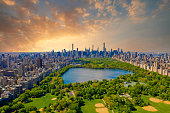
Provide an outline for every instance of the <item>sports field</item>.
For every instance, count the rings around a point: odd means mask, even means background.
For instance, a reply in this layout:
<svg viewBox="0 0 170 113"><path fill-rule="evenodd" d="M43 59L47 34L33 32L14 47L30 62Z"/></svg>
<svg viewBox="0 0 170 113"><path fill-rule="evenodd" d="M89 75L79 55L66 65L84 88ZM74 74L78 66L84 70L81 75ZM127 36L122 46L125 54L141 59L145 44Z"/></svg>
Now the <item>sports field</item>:
<svg viewBox="0 0 170 113"><path fill-rule="evenodd" d="M36 106L39 111L40 108L47 107L48 107L49 104L54 102L57 100L53 99L57 97L53 95L52 95L50 93L46 94L46 95L39 98L32 98L32 102L30 102L23 105L28 106Z"/></svg>
<svg viewBox="0 0 170 113"><path fill-rule="evenodd" d="M152 97L147 96L143 96L141 97L145 100L143 101L149 101L151 105L150 106L154 107L154 108L158 110L156 111L149 111L145 110L141 107L138 106L136 107L137 111L133 111L133 113L154 113L152 112L157 113L170 113L170 104L166 104L162 102L154 102L150 101L150 98Z"/></svg>
<svg viewBox="0 0 170 113"><path fill-rule="evenodd" d="M95 105L99 103L105 104L104 103L102 100L103 99L96 99L94 100L85 100L85 105L81 107L81 111L84 113L99 113L95 111L97 110L96 109L98 110L96 111L98 111L100 107L96 107ZM109 113L113 113L109 110L108 111Z"/></svg>
<svg viewBox="0 0 170 113"><path fill-rule="evenodd" d="M150 105L148 108L152 108L152 106L154 110L154 108L158 111L148 111L143 109L142 107L136 106L137 111L133 111L133 113L152 113L150 112L159 113L170 113L170 104L167 104L163 102L159 101L157 100L159 99L154 99L158 102L153 102L153 98L149 96L143 96L141 97L145 100L143 101L149 101ZM56 100L55 101L56 96L52 95L50 93L46 94L46 95L39 98L32 98L32 102L24 104L26 106L36 106L39 111L40 108L47 107L48 107L49 104L55 102ZM100 108L95 106L95 105L100 103L104 104L105 103L101 100L103 99L96 99L94 100L85 100L85 105L81 107L81 111L84 113L100 113L98 112L96 112L96 108L97 110L98 111L99 109ZM111 110L108 110L109 113L112 113Z"/></svg>

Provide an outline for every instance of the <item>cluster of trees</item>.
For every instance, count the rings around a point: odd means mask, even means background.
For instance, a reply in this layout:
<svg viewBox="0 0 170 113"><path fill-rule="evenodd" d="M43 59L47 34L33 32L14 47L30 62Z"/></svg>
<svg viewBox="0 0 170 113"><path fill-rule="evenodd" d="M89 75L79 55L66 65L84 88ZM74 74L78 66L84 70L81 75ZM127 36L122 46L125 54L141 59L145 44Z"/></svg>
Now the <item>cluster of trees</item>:
<svg viewBox="0 0 170 113"><path fill-rule="evenodd" d="M33 109L24 106L24 103L32 101L30 98L37 98L43 96L47 93L51 93L52 95L56 95L57 99L54 103L43 109L46 112L64 112L75 113L80 111L80 107L84 104L84 99L104 99L108 107L122 113L123 112L129 113L130 111L135 110L135 106L144 106L150 104L144 101L141 97L141 95L150 95L155 97L157 96L162 99L166 100L170 100L170 77L161 75L157 73L148 71L133 65L108 58L92 58L90 59L80 59L75 62L83 63L82 65L76 66L67 66L57 71L55 71L43 80L41 81L39 85L34 85L34 89L26 91L17 98L11 102L4 106L0 107L0 112L7 112L5 113L14 112L24 112L37 111L36 107L31 106ZM133 74L121 75L115 79L111 80L105 80L105 79L101 81L97 80L89 81L82 83L74 83L64 84L61 76L71 68L92 68L101 69L106 68L117 69L121 69L133 72ZM132 86L124 87L124 82L136 82L136 85ZM123 97L118 96L124 94L129 94L131 98ZM70 95L70 92L74 92L75 97ZM139 84L142 82L144 84Z"/></svg>
<svg viewBox="0 0 170 113"><path fill-rule="evenodd" d="M136 110L133 103L131 102L133 101L126 97L119 97L119 95L114 95L106 96L105 94L104 98L103 98L106 103L106 106L110 109L112 110L113 108L116 112L121 113L129 113L134 110Z"/></svg>
<svg viewBox="0 0 170 113"><path fill-rule="evenodd" d="M48 107L44 107L43 110L45 112L62 112L64 111L66 113L76 113L81 111L80 107L83 105L84 105L84 103L83 98L78 97L74 98L72 97L68 97L70 98L63 98L58 100L54 103L49 105Z"/></svg>
<svg viewBox="0 0 170 113"><path fill-rule="evenodd" d="M24 103L18 102L17 103L8 105L6 105L0 108L0 112L3 113L8 113L12 112L17 113L29 113L35 111L37 111L37 108L34 106L30 106L26 107L22 104Z"/></svg>

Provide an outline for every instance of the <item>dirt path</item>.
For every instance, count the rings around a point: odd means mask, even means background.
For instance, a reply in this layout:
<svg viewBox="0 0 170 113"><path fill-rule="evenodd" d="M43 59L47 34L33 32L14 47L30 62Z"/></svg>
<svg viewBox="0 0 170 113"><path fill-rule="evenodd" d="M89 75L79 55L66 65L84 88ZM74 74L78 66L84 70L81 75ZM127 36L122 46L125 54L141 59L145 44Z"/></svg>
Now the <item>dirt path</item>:
<svg viewBox="0 0 170 113"><path fill-rule="evenodd" d="M101 113L109 113L108 108L105 107L104 104L100 103L95 104L95 107L98 107L96 108L96 112Z"/></svg>
<svg viewBox="0 0 170 113"><path fill-rule="evenodd" d="M168 104L170 104L170 101L163 101L163 103Z"/></svg>
<svg viewBox="0 0 170 113"><path fill-rule="evenodd" d="M105 107L104 104L100 103L98 103L94 105L96 106L94 107Z"/></svg>
<svg viewBox="0 0 170 113"><path fill-rule="evenodd" d="M162 102L162 100L161 99L151 98L150 97L150 101L158 103Z"/></svg>
<svg viewBox="0 0 170 113"><path fill-rule="evenodd" d="M72 95L75 97L74 91L71 91Z"/></svg>
<svg viewBox="0 0 170 113"><path fill-rule="evenodd" d="M96 108L96 112L101 113L109 113L108 110L108 108Z"/></svg>
<svg viewBox="0 0 170 113"><path fill-rule="evenodd" d="M160 99L154 98L150 98L149 100L153 102L160 103L161 102L166 104L170 104L170 101L166 101L168 100L164 101Z"/></svg>
<svg viewBox="0 0 170 113"><path fill-rule="evenodd" d="M43 111L44 108L40 108L39 110L40 112Z"/></svg>
<svg viewBox="0 0 170 113"><path fill-rule="evenodd" d="M151 106L146 106L141 108L145 109L143 110L152 111L158 111L158 110Z"/></svg>
<svg viewBox="0 0 170 113"><path fill-rule="evenodd" d="M58 98L53 98L50 100L56 100Z"/></svg>

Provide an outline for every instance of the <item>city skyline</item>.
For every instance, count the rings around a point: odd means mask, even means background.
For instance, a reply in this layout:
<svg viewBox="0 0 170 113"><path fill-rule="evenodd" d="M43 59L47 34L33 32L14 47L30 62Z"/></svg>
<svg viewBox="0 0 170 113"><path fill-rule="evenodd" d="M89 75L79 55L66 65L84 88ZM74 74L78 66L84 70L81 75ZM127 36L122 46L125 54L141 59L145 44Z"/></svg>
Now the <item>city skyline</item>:
<svg viewBox="0 0 170 113"><path fill-rule="evenodd" d="M142 53L154 54L152 53L157 54L161 54L165 53L170 54L170 52L164 51L132 51L128 50L124 51L123 49L118 47L113 49L114 48L109 48L109 49L105 46L107 45L104 41L101 46L100 44L100 48L99 46L97 47L96 48L94 44L91 45L91 46L83 48L84 49L78 49L80 48L76 46L72 43L70 48L66 49L67 48L62 48L61 50L57 50L53 49L45 51L26 51L28 52L23 51L19 52L21 51L17 52L0 52L0 54L2 54L7 53L5 54L12 53L37 53L52 52L62 52L66 51L64 52L79 51L85 51L87 50L93 52L91 51L106 52L113 52L115 50L121 52L121 51L128 52L137 53L135 52Z"/></svg>
<svg viewBox="0 0 170 113"><path fill-rule="evenodd" d="M107 51L113 49L121 48L125 51L142 52L170 52L170 31L169 33L170 25L170 17L169 13L170 9L170 0L151 1L145 0L64 0L60 1L50 0L0 0L0 52L41 52L50 51L54 49L56 51L63 51L61 49L72 50L71 44L74 44L74 50L79 47L79 50L84 50L84 48L92 48L97 51L99 47L100 51L104 50L103 49L103 42L107 43L106 44Z"/></svg>

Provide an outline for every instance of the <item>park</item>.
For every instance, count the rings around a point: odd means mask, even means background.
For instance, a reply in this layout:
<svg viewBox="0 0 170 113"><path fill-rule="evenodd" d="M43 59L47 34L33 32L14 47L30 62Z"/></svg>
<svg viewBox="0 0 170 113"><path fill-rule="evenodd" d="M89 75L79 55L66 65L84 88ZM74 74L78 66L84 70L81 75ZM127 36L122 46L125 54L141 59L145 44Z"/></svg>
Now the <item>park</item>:
<svg viewBox="0 0 170 113"><path fill-rule="evenodd" d="M118 61L110 58L83 58L75 61L75 63L80 63L83 65L69 65L51 73L50 75L40 82L40 85L34 85L34 88L26 91L13 101L6 104L0 108L0 111L5 113L14 112L20 112L18 113L27 112L41 112L74 113L132 113L152 113L150 112L159 113L165 112L170 113L170 77L161 75L157 73L148 71L133 65L123 62ZM80 69L94 69L104 73L106 73L102 71L108 69L107 71L111 69L113 74L115 69L122 70L129 73L122 74L110 79L106 78L95 80L96 79L80 82L64 83L62 76L70 70L75 68ZM129 85L125 85L126 82Z"/></svg>

